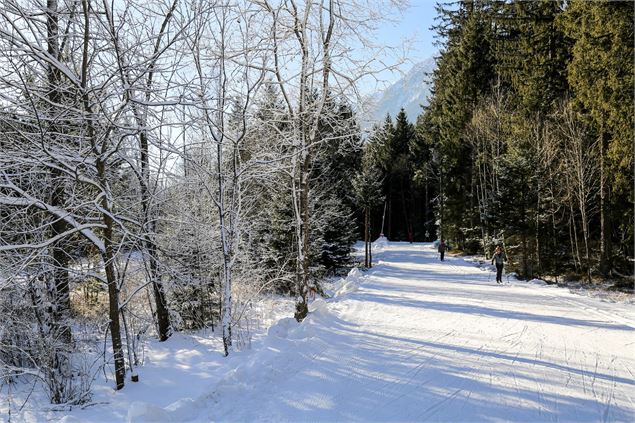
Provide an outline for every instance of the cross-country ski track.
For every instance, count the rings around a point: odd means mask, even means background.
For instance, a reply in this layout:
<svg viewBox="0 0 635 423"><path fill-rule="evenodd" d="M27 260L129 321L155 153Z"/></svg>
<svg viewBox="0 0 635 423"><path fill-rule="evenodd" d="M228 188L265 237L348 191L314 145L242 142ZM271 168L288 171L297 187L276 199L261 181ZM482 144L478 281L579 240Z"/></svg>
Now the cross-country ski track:
<svg viewBox="0 0 635 423"><path fill-rule="evenodd" d="M130 403L125 417L130 421L416 421L481 422L635 421L635 311L633 305L574 294L567 289L514 281L498 286L490 269L484 270L459 257L448 257L442 263L431 244L387 243L377 251L375 268L366 272L355 270L337 285L332 299L313 301L309 317L300 325L290 318L279 321L251 351L236 354L211 371L208 389L196 397L179 400L168 406L151 405L151 401Z"/></svg>

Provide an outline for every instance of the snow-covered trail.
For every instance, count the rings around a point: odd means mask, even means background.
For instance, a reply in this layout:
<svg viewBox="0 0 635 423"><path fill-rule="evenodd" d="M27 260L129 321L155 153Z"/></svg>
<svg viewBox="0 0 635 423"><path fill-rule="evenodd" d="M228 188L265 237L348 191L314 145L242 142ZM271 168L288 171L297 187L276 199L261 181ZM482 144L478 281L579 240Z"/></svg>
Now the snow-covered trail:
<svg viewBox="0 0 635 423"><path fill-rule="evenodd" d="M299 326L287 319L272 328L260 352L228 374L209 395L170 407L171 418L207 421L577 421L633 421L635 416L635 310L629 305L610 303L569 293L566 289L519 283L496 285L490 272L481 270L460 258L450 257L441 263L430 244L389 243L381 255L379 264L365 275L358 289L327 302L318 300L310 317ZM339 290L346 293L350 285Z"/></svg>
<svg viewBox="0 0 635 423"><path fill-rule="evenodd" d="M115 393L110 381L102 381L95 390L94 403L84 409L76 408L67 413L28 407L17 415L17 421L103 422L320 421L446 421L458 422L521 421L635 421L635 308L632 304L607 302L574 294L565 289L513 281L502 286L494 283L493 273L455 256L442 263L430 244L387 243L375 257L380 262L365 274L356 269L336 286L334 299L313 301L310 315L300 324L287 317L270 328L268 335L254 343L253 348L221 358L215 339L199 335L176 335L167 342L150 344L140 382Z"/></svg>

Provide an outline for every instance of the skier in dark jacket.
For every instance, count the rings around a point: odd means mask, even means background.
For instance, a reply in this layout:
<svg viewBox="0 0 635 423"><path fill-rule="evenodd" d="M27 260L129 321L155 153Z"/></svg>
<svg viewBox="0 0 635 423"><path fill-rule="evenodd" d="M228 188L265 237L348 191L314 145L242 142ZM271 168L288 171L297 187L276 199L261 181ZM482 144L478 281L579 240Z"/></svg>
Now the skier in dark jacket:
<svg viewBox="0 0 635 423"><path fill-rule="evenodd" d="M440 254L440 260L443 261L444 261L444 255L446 248L446 244L445 244L443 239L439 242L438 251Z"/></svg>
<svg viewBox="0 0 635 423"><path fill-rule="evenodd" d="M505 253L499 244L496 249L491 261L493 265L495 262L497 272L496 279L496 283L502 283L502 274L504 263L507 259Z"/></svg>

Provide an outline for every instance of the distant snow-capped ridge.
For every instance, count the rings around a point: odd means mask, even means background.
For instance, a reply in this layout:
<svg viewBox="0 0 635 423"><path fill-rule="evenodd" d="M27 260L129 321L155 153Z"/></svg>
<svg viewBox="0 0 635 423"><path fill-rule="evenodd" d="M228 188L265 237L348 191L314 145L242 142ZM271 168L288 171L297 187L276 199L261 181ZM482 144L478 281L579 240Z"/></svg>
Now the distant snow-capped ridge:
<svg viewBox="0 0 635 423"><path fill-rule="evenodd" d="M431 74L436 67L435 58L430 58L414 65L411 70L400 79L382 92L378 93L374 96L374 104L372 108L372 118L377 122L382 122L388 113L393 119L403 107L410 122L415 122L417 117L422 111L421 105L427 105L430 92L430 80Z"/></svg>

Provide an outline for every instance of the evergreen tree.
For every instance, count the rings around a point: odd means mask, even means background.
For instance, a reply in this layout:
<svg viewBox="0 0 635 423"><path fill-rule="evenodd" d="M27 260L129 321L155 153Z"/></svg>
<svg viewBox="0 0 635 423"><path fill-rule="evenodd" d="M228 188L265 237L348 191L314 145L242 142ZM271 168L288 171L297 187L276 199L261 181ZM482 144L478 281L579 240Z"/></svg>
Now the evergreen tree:
<svg viewBox="0 0 635 423"><path fill-rule="evenodd" d="M243 153L244 159L257 157L264 162L280 163L275 169L267 169L262 176L263 169L257 166L252 169L254 177L250 179L247 190L252 193L252 203L248 213L248 218L252 223L251 243L249 247L251 256L263 278L277 292L291 294L295 293L294 271L295 250L292 203L290 190L291 178L287 171L289 164L289 150L281 141L289 132L288 118L279 92L274 84L266 84L262 94L256 103L256 109L252 126Z"/></svg>
<svg viewBox="0 0 635 423"><path fill-rule="evenodd" d="M393 239L392 223L393 219L393 204L390 197L393 187L393 182L391 177L392 161L391 141L394 133L394 128L391 116L388 113L381 126L375 126L367 142L367 153L380 172L380 178L383 182L383 192L386 196L385 201L385 206L386 211L382 218L381 230L389 239Z"/></svg>
<svg viewBox="0 0 635 423"><path fill-rule="evenodd" d="M574 42L571 61L567 69L568 80L573 90L575 101L583 113L587 115L597 131L600 162L600 268L607 273L614 259L622 260L626 257L633 257L633 203L635 199L633 185L633 135L634 107L633 86L634 82L633 49L634 14L631 2L589 2L574 0L569 3L561 21L564 31ZM612 257L612 238L616 239L618 256Z"/></svg>
<svg viewBox="0 0 635 423"><path fill-rule="evenodd" d="M367 144L362 161L362 167L353 179L353 185L356 201L359 207L363 209L364 215L364 232L365 254L365 267L372 267L371 232L371 213L372 209L383 201L382 188L381 172L377 166Z"/></svg>
<svg viewBox="0 0 635 423"><path fill-rule="evenodd" d="M494 4L490 11L496 30L494 36L493 46L497 69L501 77L514 93L513 97L520 110L527 114L535 112L548 113L567 91L566 65L569 60L570 41L563 32L557 22L564 6L564 1L540 0L536 1L517 1L506 3Z"/></svg>
<svg viewBox="0 0 635 423"><path fill-rule="evenodd" d="M351 246L357 238L358 228L354 217L355 203L355 196L352 184L354 176L360 167L362 147L359 127L350 105L344 102L332 101L325 107L325 112L320 123L320 137L322 142L318 149L312 171L313 185L322 190L315 205L320 210L316 215L320 221L314 228L314 235L319 236L321 245L317 261L328 270L333 270L344 265L349 259Z"/></svg>
<svg viewBox="0 0 635 423"><path fill-rule="evenodd" d="M436 69L432 77L433 97L422 121L428 121L429 129L420 132L426 136L420 142L431 144L435 152L439 194L437 205L438 220L441 226L439 235L452 238L462 246L477 226L479 218L473 165L473 152L465 136L465 129L480 98L487 95L495 78L491 41L492 37L492 24L489 14L489 1L461 1L438 7L440 23L435 28L445 47L438 60Z"/></svg>
<svg viewBox="0 0 635 423"><path fill-rule="evenodd" d="M414 182L415 166L412 150L416 135L414 125L409 122L405 112L402 108L396 118L394 126L391 117L387 116L382 127L376 127L369 139L368 153L373 159L381 174L386 205L385 232L388 239L412 241L423 238L425 218L421 215L426 211L426 206L420 206L423 202L420 186Z"/></svg>
<svg viewBox="0 0 635 423"><path fill-rule="evenodd" d="M524 276L531 277L534 273L553 272L557 275L565 269L585 270L587 280L591 280L592 260L599 258L599 269L606 274L609 269L624 271L627 257L633 256L633 165L632 142L633 110L633 9L631 4L617 2L509 1L467 0L443 4L438 7L439 23L435 28L443 47L432 80L433 86L429 103L418 120L416 141L413 147L417 179L434 182L438 189L435 203L439 234L455 241L465 249L478 234L483 248L494 239L506 239L519 247L514 255ZM592 158L599 157L599 194L594 194ZM584 182L582 188L557 182L575 177ZM566 170L575 163L583 172L576 175ZM569 102L576 106L577 114L569 111ZM588 136L597 137L597 142L588 142ZM586 253L580 254L582 241Z"/></svg>
<svg viewBox="0 0 635 423"><path fill-rule="evenodd" d="M411 242L414 242L414 230L413 226L414 214L414 196L412 180L412 163L410 151L410 144L413 142L415 134L414 127L409 121L403 108L396 116L394 130L388 146L390 153L391 160L389 166L390 174L389 174L393 187L391 194L391 202L396 205L399 204L401 211L401 215L397 217L404 222L404 234L399 234L397 239L406 239Z"/></svg>

